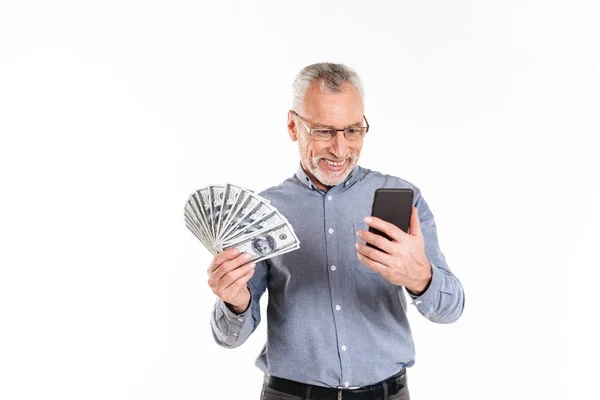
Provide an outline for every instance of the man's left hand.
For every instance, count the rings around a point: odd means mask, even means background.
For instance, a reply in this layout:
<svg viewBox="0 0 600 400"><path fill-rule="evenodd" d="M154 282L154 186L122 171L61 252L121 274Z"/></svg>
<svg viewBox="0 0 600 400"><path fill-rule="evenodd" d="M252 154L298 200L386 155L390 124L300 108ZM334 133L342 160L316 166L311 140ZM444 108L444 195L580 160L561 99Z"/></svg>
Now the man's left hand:
<svg viewBox="0 0 600 400"><path fill-rule="evenodd" d="M356 235L361 239L377 247L378 249L373 248L359 242L356 243L359 259L363 264L382 275L386 280L393 284L405 287L412 295L421 295L429 285L432 275L432 268L424 251L424 239L421 231L417 208L413 206L410 220L408 233L403 232L399 227L375 217L365 217L365 223L389 236L392 240L364 230L359 230Z"/></svg>

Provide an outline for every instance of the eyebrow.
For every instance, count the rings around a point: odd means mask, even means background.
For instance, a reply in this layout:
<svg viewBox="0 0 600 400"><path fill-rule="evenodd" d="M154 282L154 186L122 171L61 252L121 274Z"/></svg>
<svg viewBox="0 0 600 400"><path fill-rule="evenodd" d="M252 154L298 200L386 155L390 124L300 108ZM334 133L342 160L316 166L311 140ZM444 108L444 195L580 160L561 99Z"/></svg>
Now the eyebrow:
<svg viewBox="0 0 600 400"><path fill-rule="evenodd" d="M335 129L337 128L328 125L316 122L313 125L313 129L322 129L320 128L329 129ZM362 121L358 122L357 122L340 129L346 129L346 128L362 126Z"/></svg>

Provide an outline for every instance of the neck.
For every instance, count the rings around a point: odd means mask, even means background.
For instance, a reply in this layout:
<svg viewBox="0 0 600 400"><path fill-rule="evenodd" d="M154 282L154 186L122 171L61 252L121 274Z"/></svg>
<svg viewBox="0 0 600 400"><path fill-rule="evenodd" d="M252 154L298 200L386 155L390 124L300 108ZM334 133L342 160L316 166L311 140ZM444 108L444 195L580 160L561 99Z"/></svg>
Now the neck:
<svg viewBox="0 0 600 400"><path fill-rule="evenodd" d="M330 186L326 186L321 183L306 167L302 162L301 166L304 171L307 175L317 187L325 191L326 192L332 187Z"/></svg>

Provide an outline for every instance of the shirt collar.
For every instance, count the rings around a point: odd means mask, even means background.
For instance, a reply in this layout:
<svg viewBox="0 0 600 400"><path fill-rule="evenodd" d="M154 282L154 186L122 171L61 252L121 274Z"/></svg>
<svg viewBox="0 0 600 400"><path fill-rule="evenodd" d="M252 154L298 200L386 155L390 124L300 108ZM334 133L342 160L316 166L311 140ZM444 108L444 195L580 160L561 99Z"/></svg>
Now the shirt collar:
<svg viewBox="0 0 600 400"><path fill-rule="evenodd" d="M361 170L360 166L356 165L352 171L343 183L337 185L330 188L330 191L339 188L340 191L351 186L356 182L360 174ZM301 183L308 187L312 190L320 190L319 188L306 173L302 167L300 162L298 169L296 173L296 176Z"/></svg>

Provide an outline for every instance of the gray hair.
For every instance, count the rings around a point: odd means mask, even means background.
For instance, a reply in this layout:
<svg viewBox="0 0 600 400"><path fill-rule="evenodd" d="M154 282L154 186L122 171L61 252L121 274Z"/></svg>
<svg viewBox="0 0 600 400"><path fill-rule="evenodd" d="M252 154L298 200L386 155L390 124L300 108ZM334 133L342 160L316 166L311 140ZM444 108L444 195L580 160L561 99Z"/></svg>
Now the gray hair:
<svg viewBox="0 0 600 400"><path fill-rule="evenodd" d="M311 83L318 81L320 84L320 88L323 93L340 93L344 84L349 83L353 85L357 90L361 98L364 102L364 92L361 79L355 71L343 64L325 63L318 63L304 67L296 77L293 83L293 89L292 110L300 113L304 113L304 101L307 90Z"/></svg>

